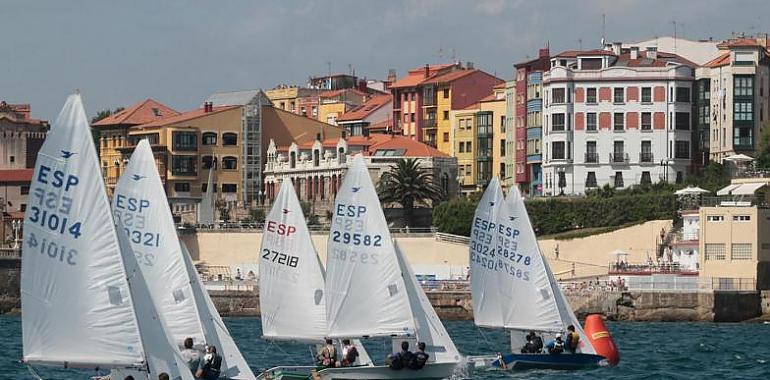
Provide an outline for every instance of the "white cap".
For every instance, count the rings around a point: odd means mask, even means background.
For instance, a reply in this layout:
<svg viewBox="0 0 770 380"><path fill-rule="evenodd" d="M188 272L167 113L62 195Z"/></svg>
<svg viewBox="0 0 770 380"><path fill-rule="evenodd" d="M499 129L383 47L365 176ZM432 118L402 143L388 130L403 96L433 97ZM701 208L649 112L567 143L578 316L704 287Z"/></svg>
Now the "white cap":
<svg viewBox="0 0 770 380"><path fill-rule="evenodd" d="M556 336L556 338L561 338L562 336L562 334L561 333L557 333Z"/></svg>

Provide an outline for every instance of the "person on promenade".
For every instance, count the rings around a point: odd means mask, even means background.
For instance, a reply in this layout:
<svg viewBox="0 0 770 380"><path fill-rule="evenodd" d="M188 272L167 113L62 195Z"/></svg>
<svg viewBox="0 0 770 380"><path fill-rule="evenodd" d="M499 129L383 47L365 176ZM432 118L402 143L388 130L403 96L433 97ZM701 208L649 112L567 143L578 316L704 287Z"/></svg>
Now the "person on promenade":
<svg viewBox="0 0 770 380"><path fill-rule="evenodd" d="M566 344L566 348L569 352L574 354L578 350L580 338L578 333L576 333L574 325L569 325L567 329L568 329Z"/></svg>
<svg viewBox="0 0 770 380"><path fill-rule="evenodd" d="M193 375L197 371L200 366L200 363L202 355L201 352L193 348L193 338L189 337L183 341L184 348L181 352L181 355Z"/></svg>

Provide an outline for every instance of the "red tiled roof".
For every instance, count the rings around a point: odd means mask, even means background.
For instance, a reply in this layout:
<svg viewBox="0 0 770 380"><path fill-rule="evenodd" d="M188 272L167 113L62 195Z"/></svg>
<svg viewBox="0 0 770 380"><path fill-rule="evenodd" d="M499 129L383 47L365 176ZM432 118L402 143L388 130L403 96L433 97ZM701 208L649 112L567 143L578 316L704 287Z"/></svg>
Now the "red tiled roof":
<svg viewBox="0 0 770 380"><path fill-rule="evenodd" d="M570 50L564 51L554 56L554 57L565 58L575 58L579 56L595 56L599 55L604 56L613 56L617 55L611 51L600 49L594 49L592 50Z"/></svg>
<svg viewBox="0 0 770 380"><path fill-rule="evenodd" d="M504 89L506 87L506 83L505 81L499 84L494 86L493 89Z"/></svg>
<svg viewBox="0 0 770 380"><path fill-rule="evenodd" d="M342 89L325 91L320 93L318 97L325 98L331 98L339 96L344 93L346 92L350 92L356 94L360 96L367 96L368 94L354 88L351 88L347 89Z"/></svg>
<svg viewBox="0 0 770 380"><path fill-rule="evenodd" d="M91 125L96 127L118 125L138 125L148 123L171 116L179 115L179 112L167 106L152 99L148 98L110 116L98 121Z"/></svg>
<svg viewBox="0 0 770 380"><path fill-rule="evenodd" d="M717 44L717 48L722 49L726 49L732 47L763 47L756 39L752 38L737 38L735 39L730 39Z"/></svg>
<svg viewBox="0 0 770 380"><path fill-rule="evenodd" d="M337 118L337 122L344 121L354 121L363 119L375 112L383 106L386 105L392 101L392 95L378 95L371 98L360 106L353 109Z"/></svg>
<svg viewBox="0 0 770 380"><path fill-rule="evenodd" d="M207 112L202 108L197 109L164 118L148 123L140 125L140 127L155 127L166 126L182 122L191 120L225 111L232 110L241 106L220 106L215 108L214 106L212 112Z"/></svg>
<svg viewBox="0 0 770 380"><path fill-rule="evenodd" d="M718 57L704 64L705 67L714 68L729 65L730 63L730 52L726 52L724 53Z"/></svg>
<svg viewBox="0 0 770 380"><path fill-rule="evenodd" d="M505 99L498 99L496 94L494 93L491 94L479 100L479 102L502 101Z"/></svg>
<svg viewBox="0 0 770 380"><path fill-rule="evenodd" d="M29 104L9 104L4 101L0 102L0 118L4 118L16 123L21 123L41 125L47 124L47 121L30 117L31 112L31 108Z"/></svg>
<svg viewBox="0 0 770 380"><path fill-rule="evenodd" d="M678 55L664 52L656 52L657 58L655 59L647 58L645 52L639 52L638 58L632 60L630 53L625 53L621 54L613 65L614 66L637 67L666 67L669 62L674 62L695 68L698 65Z"/></svg>
<svg viewBox="0 0 770 380"><path fill-rule="evenodd" d="M424 81L423 83L428 84L432 84L447 83L461 78L468 75L476 72L480 72L480 70L472 69L464 69L460 70L457 70L430 78Z"/></svg>
<svg viewBox="0 0 770 380"><path fill-rule="evenodd" d="M370 132L374 131L375 132L385 131L394 129L393 128L393 120L391 119L387 119L389 120L384 120L370 125L367 127Z"/></svg>
<svg viewBox="0 0 770 380"><path fill-rule="evenodd" d="M442 64L438 65L432 65L428 66L428 77L425 76L425 67L422 67L410 70L406 76L396 81L390 85L390 88L412 87L421 84L425 80L434 76L439 72L450 67L455 66L455 64Z"/></svg>
<svg viewBox="0 0 770 380"><path fill-rule="evenodd" d="M15 182L31 182L32 177L33 175L34 169L4 169L0 171L0 182L6 183Z"/></svg>

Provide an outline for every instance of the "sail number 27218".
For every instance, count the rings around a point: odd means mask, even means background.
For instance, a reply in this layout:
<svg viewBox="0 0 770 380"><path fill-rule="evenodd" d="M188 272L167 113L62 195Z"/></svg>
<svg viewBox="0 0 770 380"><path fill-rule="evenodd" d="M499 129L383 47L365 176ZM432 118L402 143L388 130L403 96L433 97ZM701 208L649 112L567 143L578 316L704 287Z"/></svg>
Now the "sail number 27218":
<svg viewBox="0 0 770 380"><path fill-rule="evenodd" d="M273 262L291 267L296 268L298 264L299 257L285 254L274 250L263 249L262 254L262 258L270 262Z"/></svg>

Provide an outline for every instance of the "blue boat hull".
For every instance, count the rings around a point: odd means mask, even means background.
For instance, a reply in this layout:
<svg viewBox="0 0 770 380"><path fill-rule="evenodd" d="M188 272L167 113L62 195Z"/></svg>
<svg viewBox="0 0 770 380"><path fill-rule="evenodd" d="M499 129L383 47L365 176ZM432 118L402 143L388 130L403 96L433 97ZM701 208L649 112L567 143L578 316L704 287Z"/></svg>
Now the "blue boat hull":
<svg viewBox="0 0 770 380"><path fill-rule="evenodd" d="M598 355L577 353L577 354L564 353L560 354L550 354L544 353L542 354L512 354L504 355L503 359L506 364L506 368L519 370L526 369L545 369L568 370L581 369L602 366L606 359ZM500 367L500 360L496 360L491 363L496 367Z"/></svg>

